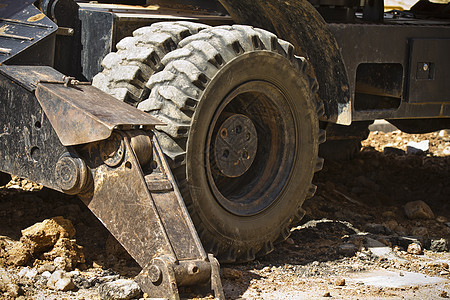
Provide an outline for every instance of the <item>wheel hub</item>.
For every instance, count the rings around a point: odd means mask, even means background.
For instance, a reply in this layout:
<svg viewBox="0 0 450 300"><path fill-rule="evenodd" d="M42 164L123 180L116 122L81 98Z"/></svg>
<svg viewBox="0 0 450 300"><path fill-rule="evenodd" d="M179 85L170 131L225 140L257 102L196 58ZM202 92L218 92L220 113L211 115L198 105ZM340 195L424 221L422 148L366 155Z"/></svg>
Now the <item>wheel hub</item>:
<svg viewBox="0 0 450 300"><path fill-rule="evenodd" d="M221 173L228 177L238 177L244 174L251 166L255 158L257 151L257 144L258 142L256 129L252 121L247 116L240 114L235 114L225 120L220 127L215 140L215 158L217 166Z"/></svg>

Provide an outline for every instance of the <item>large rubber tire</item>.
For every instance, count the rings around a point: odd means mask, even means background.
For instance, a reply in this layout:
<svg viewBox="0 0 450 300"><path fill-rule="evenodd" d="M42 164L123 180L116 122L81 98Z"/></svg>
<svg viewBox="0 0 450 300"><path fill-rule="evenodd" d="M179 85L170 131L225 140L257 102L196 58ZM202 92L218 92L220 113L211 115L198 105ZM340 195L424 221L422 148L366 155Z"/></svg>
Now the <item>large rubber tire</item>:
<svg viewBox="0 0 450 300"><path fill-rule="evenodd" d="M273 251L273 243L286 239L290 233L290 227L304 216L301 206L306 198L312 196L317 188L311 184L314 173L322 168L323 160L318 157L318 145L325 140L324 131L319 129L318 118L323 112L323 106L316 101L317 81L306 74L307 63L305 59L294 56L292 45L261 29L237 25L209 28L180 42L180 48L166 55L162 61L166 68L151 77L147 85L151 90L150 97L137 106L169 124L157 128L159 140L171 163L189 211L206 251L214 254L222 262L249 261ZM221 137L228 137L227 133L235 137L241 133L257 147L254 154L238 142L228 149L219 142L219 128ZM227 159L230 153L237 156L236 167L221 165L222 159ZM257 134L252 129L252 123Z"/></svg>
<svg viewBox="0 0 450 300"><path fill-rule="evenodd" d="M210 26L190 22L180 21L178 22L163 22L155 23L150 26L140 28L134 31L132 37L127 37L121 40L116 46L118 52L111 52L103 59L102 63L103 71L96 75L93 79L93 85L120 100L130 104L135 105L148 97L149 91L146 84L151 75L159 71L163 68L161 61L164 56L171 51L177 49L179 42L183 39L202 30Z"/></svg>
<svg viewBox="0 0 450 300"><path fill-rule="evenodd" d="M360 151L362 146L361 142L367 138L370 132L368 128L374 121L361 121L357 122L354 122L349 126L340 125L331 123L326 126L327 137L327 141L320 145L319 154L322 158L329 160L338 160L345 161L353 159Z"/></svg>
<svg viewBox="0 0 450 300"><path fill-rule="evenodd" d="M11 181L11 175L10 175L6 173L0 172L0 186L4 186L5 185Z"/></svg>

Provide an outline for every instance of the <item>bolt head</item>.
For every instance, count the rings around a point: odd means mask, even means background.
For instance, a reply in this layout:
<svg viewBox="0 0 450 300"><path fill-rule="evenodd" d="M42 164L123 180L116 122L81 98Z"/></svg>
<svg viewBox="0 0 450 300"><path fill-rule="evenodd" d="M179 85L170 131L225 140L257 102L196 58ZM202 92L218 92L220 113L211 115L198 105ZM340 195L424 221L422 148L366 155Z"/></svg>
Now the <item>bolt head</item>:
<svg viewBox="0 0 450 300"><path fill-rule="evenodd" d="M148 277L152 283L156 283L157 282L161 279L162 275L162 273L158 266L154 265L151 265L148 269Z"/></svg>

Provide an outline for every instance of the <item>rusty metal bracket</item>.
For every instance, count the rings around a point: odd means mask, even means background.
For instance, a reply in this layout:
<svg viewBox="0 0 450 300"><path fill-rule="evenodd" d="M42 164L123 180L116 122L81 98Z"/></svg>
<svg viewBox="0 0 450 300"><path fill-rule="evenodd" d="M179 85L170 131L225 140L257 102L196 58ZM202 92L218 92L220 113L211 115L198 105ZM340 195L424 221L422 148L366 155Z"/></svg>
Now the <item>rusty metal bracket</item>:
<svg viewBox="0 0 450 300"><path fill-rule="evenodd" d="M162 297L170 299L179 299L178 286L204 285L210 283L217 298L224 299L217 260L205 253L162 151L155 136L151 140L147 138L152 132L136 131L114 131L109 139L78 147L78 152L92 173L92 184L79 195L82 200L116 238L143 269L137 279L142 289L152 297ZM151 159L140 160L145 163L142 167L138 157L144 157L145 149L151 152ZM132 145L137 148L140 155L136 154Z"/></svg>
<svg viewBox="0 0 450 300"><path fill-rule="evenodd" d="M79 84L69 77L66 77L63 82L42 82L38 83L36 91L36 96L41 106L45 112L56 133L64 146L71 146L103 140L109 137L114 129L120 128L126 126L130 127L143 125L150 127L162 124L159 120L122 102L90 85Z"/></svg>

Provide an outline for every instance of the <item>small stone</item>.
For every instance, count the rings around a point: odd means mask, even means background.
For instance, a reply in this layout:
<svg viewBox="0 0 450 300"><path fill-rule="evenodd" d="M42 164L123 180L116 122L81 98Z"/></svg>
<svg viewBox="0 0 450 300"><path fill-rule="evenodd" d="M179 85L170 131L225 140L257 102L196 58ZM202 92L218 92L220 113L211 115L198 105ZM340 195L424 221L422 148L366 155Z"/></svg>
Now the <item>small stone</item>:
<svg viewBox="0 0 450 300"><path fill-rule="evenodd" d="M336 280L335 283L336 286L345 286L346 282L344 278L340 278Z"/></svg>
<svg viewBox="0 0 450 300"><path fill-rule="evenodd" d="M394 155L401 156L406 154L406 152L404 150L400 149L394 147L386 146L383 150L384 155Z"/></svg>
<svg viewBox="0 0 450 300"><path fill-rule="evenodd" d="M28 267L26 267L19 271L18 275L21 277L25 277L29 279L30 279L34 278L37 274L38 273L35 269L31 269Z"/></svg>
<svg viewBox="0 0 450 300"><path fill-rule="evenodd" d="M431 251L438 252L444 252L449 251L448 242L448 240L443 238L442 238L438 240L431 240L430 249Z"/></svg>
<svg viewBox="0 0 450 300"><path fill-rule="evenodd" d="M243 275L242 271L230 268L222 268L222 274L225 279L234 280L240 279Z"/></svg>
<svg viewBox="0 0 450 300"><path fill-rule="evenodd" d="M439 273L441 276L445 276L450 274L450 272L448 271L442 271Z"/></svg>
<svg viewBox="0 0 450 300"><path fill-rule="evenodd" d="M385 222L384 221L383 226L384 226L389 229L389 230L394 231L395 229L398 225L397 221L393 220L389 220Z"/></svg>
<svg viewBox="0 0 450 300"><path fill-rule="evenodd" d="M0 268L0 291L6 288L6 285L13 283L15 280L14 276L7 271L6 269L2 268Z"/></svg>
<svg viewBox="0 0 450 300"><path fill-rule="evenodd" d="M365 231L370 232L368 233L379 234L386 234L390 233L389 230L386 230L387 228L380 224L376 224L368 223L365 227Z"/></svg>
<svg viewBox="0 0 450 300"><path fill-rule="evenodd" d="M436 216L436 221L440 223L444 223L448 222L448 219L446 217L442 216L438 216L437 218Z"/></svg>
<svg viewBox="0 0 450 300"><path fill-rule="evenodd" d="M442 291L439 293L439 297L444 298L449 298L448 293L446 291Z"/></svg>
<svg viewBox="0 0 450 300"><path fill-rule="evenodd" d="M8 296L15 298L18 296L20 288L17 284L7 284L6 287L5 291L7 292Z"/></svg>
<svg viewBox="0 0 450 300"><path fill-rule="evenodd" d="M330 292L325 292L323 296L324 297L331 297L331 296Z"/></svg>
<svg viewBox="0 0 450 300"><path fill-rule="evenodd" d="M48 279L47 283L47 287L54 290L63 291L67 291L71 290L75 288L75 286L72 280L64 271L60 270L56 270Z"/></svg>
<svg viewBox="0 0 450 300"><path fill-rule="evenodd" d="M50 272L51 273L55 271L56 267L52 264L45 264L41 266L38 269L38 273L40 274L46 271Z"/></svg>
<svg viewBox="0 0 450 300"><path fill-rule="evenodd" d="M93 268L101 268L99 269L103 268L101 264L99 262L95 262L95 260L92 265L93 265Z"/></svg>
<svg viewBox="0 0 450 300"><path fill-rule="evenodd" d="M409 219L434 219L434 214L430 207L423 201L419 200L419 201L408 202L405 206L404 208L406 214Z"/></svg>
<svg viewBox="0 0 450 300"><path fill-rule="evenodd" d="M52 260L55 266L66 271L71 271L77 264L81 263L85 263L85 259L83 251L83 247L77 245L75 240L72 240L68 238L60 238L55 244L52 250L43 254L41 258L48 260Z"/></svg>
<svg viewBox="0 0 450 300"><path fill-rule="evenodd" d="M358 249L358 248L355 244L351 243L347 243L339 245L338 250L339 253L346 256L353 256L356 252Z"/></svg>
<svg viewBox="0 0 450 300"><path fill-rule="evenodd" d="M104 283L100 285L98 289L101 299L106 300L126 300L135 298L139 296L141 292L140 288L136 282L132 280L121 279L111 282Z"/></svg>
<svg viewBox="0 0 450 300"><path fill-rule="evenodd" d="M287 238L285 242L290 245L294 245L295 243L293 239L291 238Z"/></svg>
<svg viewBox="0 0 450 300"><path fill-rule="evenodd" d="M67 274L71 277L75 277L80 276L80 271L76 270L74 271L72 271Z"/></svg>
<svg viewBox="0 0 450 300"><path fill-rule="evenodd" d="M412 228L411 232L413 236L427 236L428 234L428 229L425 227L416 227Z"/></svg>
<svg viewBox="0 0 450 300"><path fill-rule="evenodd" d="M48 278L52 275L51 274L49 271L46 271L42 272L41 276L47 278Z"/></svg>
<svg viewBox="0 0 450 300"><path fill-rule="evenodd" d="M409 154L421 154L428 151L429 149L429 140L423 140L425 141L417 142L413 142L415 141L408 142L407 146L407 150L406 153Z"/></svg>
<svg viewBox="0 0 450 300"><path fill-rule="evenodd" d="M396 233L401 236L405 236L406 234L406 230L407 232L406 228L400 225L396 227L395 230Z"/></svg>
<svg viewBox="0 0 450 300"><path fill-rule="evenodd" d="M419 255L423 254L422 249L422 248L419 244L415 243L412 243L408 245L407 252L410 254Z"/></svg>
<svg viewBox="0 0 450 300"><path fill-rule="evenodd" d="M393 211L389 210L385 211L382 214L382 216L386 218L390 218L392 219L397 218L397 214Z"/></svg>

